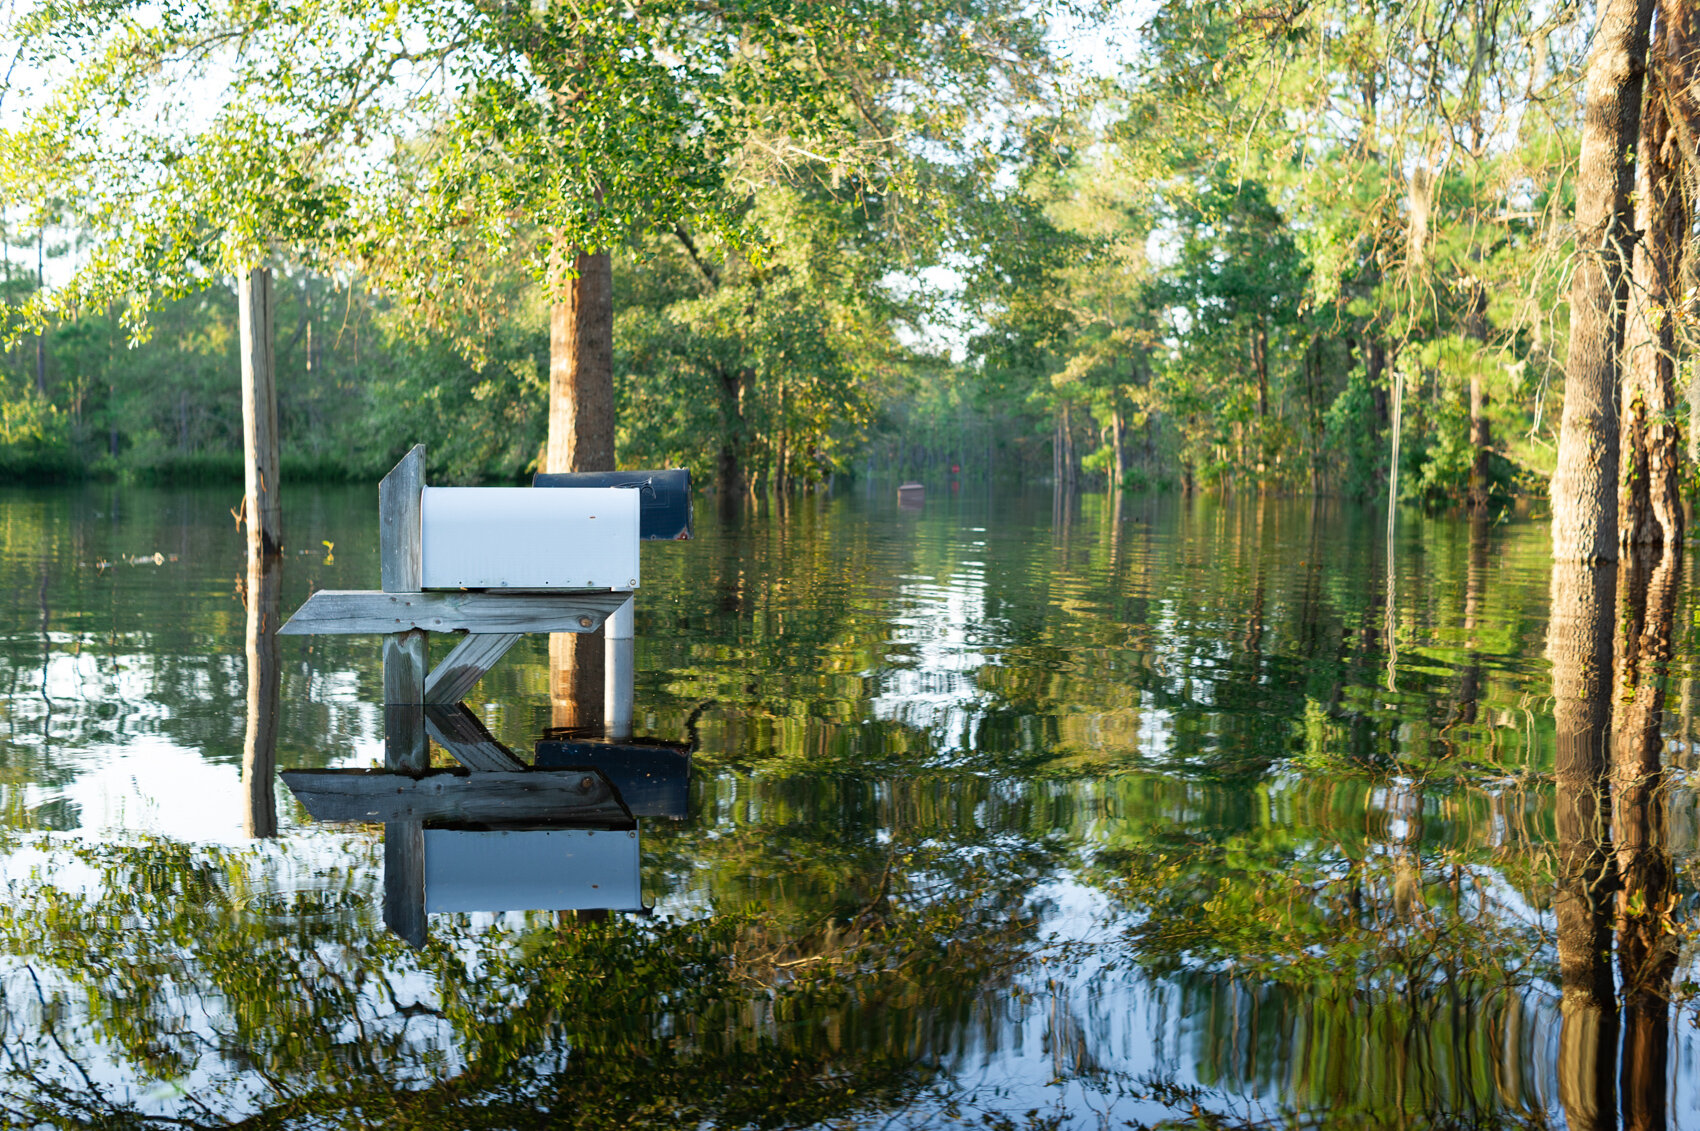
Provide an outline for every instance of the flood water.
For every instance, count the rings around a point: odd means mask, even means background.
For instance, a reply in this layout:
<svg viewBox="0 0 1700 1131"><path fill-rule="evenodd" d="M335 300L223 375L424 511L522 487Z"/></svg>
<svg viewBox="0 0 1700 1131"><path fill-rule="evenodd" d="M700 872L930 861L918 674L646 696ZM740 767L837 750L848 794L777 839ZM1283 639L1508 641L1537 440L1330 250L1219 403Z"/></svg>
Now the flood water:
<svg viewBox="0 0 1700 1131"><path fill-rule="evenodd" d="M1485 524L1401 514L1389 584L1384 513L1289 501L944 493L905 509L885 487L722 518L699 499L695 542L645 544L636 625L633 733L679 761L646 809L627 785L614 819L315 820L276 771L384 767L387 743L379 637L271 635L313 590L378 588L377 489L292 487L284 497L288 557L273 575L250 577L230 511L240 492L95 487L0 492L0 877L0 1113L20 1126L521 1127L1696 1127L1696 759L1690 744L1697 607L1692 576L1656 579L1675 659L1627 676L1574 662L1587 634L1641 631L1611 593L1578 635L1573 608L1549 625L1554 580L1544 521ZM551 765L538 742L569 737L546 635L525 638L465 698L470 717L524 764ZM1643 705L1654 768L1611 787L1578 731ZM423 837L425 889L418 938L397 927L402 836Z"/></svg>

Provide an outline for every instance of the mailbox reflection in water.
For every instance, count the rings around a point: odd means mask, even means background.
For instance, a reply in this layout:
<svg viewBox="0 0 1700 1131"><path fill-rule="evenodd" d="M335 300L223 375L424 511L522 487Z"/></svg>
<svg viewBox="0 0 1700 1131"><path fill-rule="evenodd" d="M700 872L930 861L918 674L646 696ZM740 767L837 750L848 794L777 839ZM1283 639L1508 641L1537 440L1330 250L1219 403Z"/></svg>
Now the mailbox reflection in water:
<svg viewBox="0 0 1700 1131"><path fill-rule="evenodd" d="M623 911L642 911L638 831L573 829L466 831L428 828L424 830L425 911L432 912L605 909Z"/></svg>

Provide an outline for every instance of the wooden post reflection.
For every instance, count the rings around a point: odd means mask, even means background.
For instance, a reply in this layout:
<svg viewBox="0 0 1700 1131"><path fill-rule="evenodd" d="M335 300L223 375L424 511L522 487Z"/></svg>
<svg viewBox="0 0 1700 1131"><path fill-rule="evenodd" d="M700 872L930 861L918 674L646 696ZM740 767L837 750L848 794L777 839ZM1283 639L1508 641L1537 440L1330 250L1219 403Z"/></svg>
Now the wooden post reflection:
<svg viewBox="0 0 1700 1131"><path fill-rule="evenodd" d="M1552 574L1548 654L1552 667L1556 748L1555 756L1558 889L1553 900L1562 985L1559 1091L1568 1126L1575 1131L1595 1131L1615 1127L1614 1067L1617 1042L1617 1014L1610 958L1612 865L1607 751L1616 567L1557 561Z"/></svg>
<svg viewBox="0 0 1700 1131"><path fill-rule="evenodd" d="M247 709L242 777L246 802L245 831L250 837L273 837L277 831L277 815L274 785L280 690L280 657L276 631L281 621L278 615L282 568L281 559L250 545L245 584L246 621Z"/></svg>
<svg viewBox="0 0 1700 1131"><path fill-rule="evenodd" d="M423 713L424 689L429 660L426 632L413 629L384 636L382 646L382 673L385 710L385 760L387 770L421 773L429 766L429 751ZM380 484L380 564L383 590L396 593L413 593L421 590L420 556L421 495L425 469L425 447L417 444ZM389 929L416 949L425 945L427 930L424 908L423 827L420 821L386 821L384 834L385 876L384 920Z"/></svg>
<svg viewBox="0 0 1700 1131"><path fill-rule="evenodd" d="M1623 1126L1630 1131L1664 1131L1669 1029L1669 987L1678 955L1664 925L1675 894L1668 846L1662 764L1662 726L1680 563L1680 549L1671 549L1655 559L1649 554L1632 552L1622 566L1620 583L1625 608L1619 617L1612 771L1617 868L1621 886L1618 898L1618 959L1623 998L1623 1044L1620 1079Z"/></svg>

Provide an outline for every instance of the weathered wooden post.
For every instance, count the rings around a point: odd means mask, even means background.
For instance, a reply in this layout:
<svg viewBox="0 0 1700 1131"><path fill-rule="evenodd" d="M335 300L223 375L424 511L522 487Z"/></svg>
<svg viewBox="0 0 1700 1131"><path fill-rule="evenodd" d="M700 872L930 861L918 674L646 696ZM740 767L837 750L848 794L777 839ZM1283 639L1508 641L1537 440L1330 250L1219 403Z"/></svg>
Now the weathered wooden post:
<svg viewBox="0 0 1700 1131"><path fill-rule="evenodd" d="M423 710L428 658L426 631L410 628L383 637L382 672L385 714L385 763L388 770L419 773L429 768L429 757ZM425 469L425 446L416 444L381 483L379 504L381 588L384 593L415 594L421 591L421 498ZM384 823L385 868L384 922L392 931L415 947L423 946L426 936L423 824L419 819Z"/></svg>
<svg viewBox="0 0 1700 1131"><path fill-rule="evenodd" d="M281 508L278 494L280 467L273 350L274 324L270 269L257 266L241 276L238 283L239 337L244 444L244 470L245 492L243 509L250 553L269 558L282 552Z"/></svg>
<svg viewBox="0 0 1700 1131"><path fill-rule="evenodd" d="M242 779L246 795L245 831L251 837L273 837L278 832L274 782L281 670L277 634L282 562L250 551L245 586L247 693Z"/></svg>

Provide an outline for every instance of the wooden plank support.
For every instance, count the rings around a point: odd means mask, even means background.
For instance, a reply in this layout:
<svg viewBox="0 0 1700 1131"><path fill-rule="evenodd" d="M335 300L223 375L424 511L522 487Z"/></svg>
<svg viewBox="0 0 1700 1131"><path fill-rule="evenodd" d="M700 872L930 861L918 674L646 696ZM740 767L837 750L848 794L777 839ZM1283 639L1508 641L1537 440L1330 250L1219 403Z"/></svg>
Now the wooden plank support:
<svg viewBox="0 0 1700 1131"><path fill-rule="evenodd" d="M611 591L516 592L512 591L436 591L417 593L388 593L366 590L319 590L278 631L284 635L351 635L396 633L415 628L431 631L462 631L487 634L521 633L592 632L630 597L629 592Z"/></svg>
<svg viewBox="0 0 1700 1131"><path fill-rule="evenodd" d="M424 702L428 704L457 704L524 634L518 633L485 633L473 632L464 637L449 654L431 670L425 681Z"/></svg>
<svg viewBox="0 0 1700 1131"><path fill-rule="evenodd" d="M417 593L420 588L420 518L425 459L425 446L416 444L380 484L380 553L383 590L388 593L402 595ZM395 624L384 629L383 664L384 700L386 704L423 704L428 661L427 639L422 626ZM393 739L385 744L402 763L391 768L408 768L413 761L423 762L426 751L422 727L417 732L417 749L401 749Z"/></svg>
<svg viewBox="0 0 1700 1131"><path fill-rule="evenodd" d="M494 738L482 723L464 704L457 702L451 705L430 704L425 707L425 718L428 734L469 770L476 772L522 772L531 768L510 750Z"/></svg>
<svg viewBox="0 0 1700 1131"><path fill-rule="evenodd" d="M380 483L379 519L380 525L381 583L384 592L417 592L421 587L421 499L424 483L426 448L421 444L414 446Z"/></svg>
<svg viewBox="0 0 1700 1131"><path fill-rule="evenodd" d="M607 778L594 769L476 773L454 770L431 770L419 775L357 769L351 770L287 770L279 776L317 821L386 822L388 837L397 823L434 822L457 826L533 822L625 828L636 825Z"/></svg>
<svg viewBox="0 0 1700 1131"><path fill-rule="evenodd" d="M386 766L392 771L422 773L429 767L429 752L422 707L429 656L427 635L421 626L398 624L384 629L382 668L386 723L385 734ZM381 584L384 591L396 594L416 593L420 588L421 495L425 469L425 447L416 444L381 482L379 506ZM425 909L425 858L422 820L405 815L386 821L384 924L416 950L425 944L428 931Z"/></svg>

